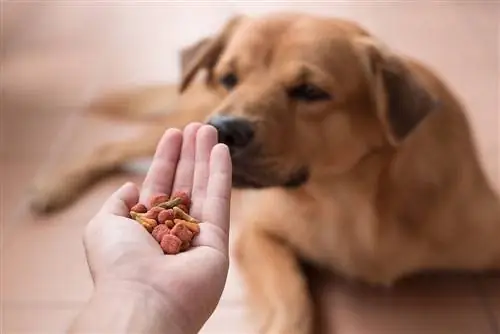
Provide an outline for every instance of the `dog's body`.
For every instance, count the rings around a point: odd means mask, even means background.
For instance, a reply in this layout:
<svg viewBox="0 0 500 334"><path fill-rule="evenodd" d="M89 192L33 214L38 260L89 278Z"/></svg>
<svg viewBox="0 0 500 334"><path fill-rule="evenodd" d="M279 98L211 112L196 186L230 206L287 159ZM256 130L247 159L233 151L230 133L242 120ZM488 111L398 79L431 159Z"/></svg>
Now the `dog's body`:
<svg viewBox="0 0 500 334"><path fill-rule="evenodd" d="M235 173L235 186L242 189L245 205L241 207L242 225L236 245L235 254L263 332L270 334L304 334L312 332L312 306L298 261L303 259L351 278L375 284L389 285L402 277L419 271L433 269L479 270L500 269L500 202L480 166L467 117L459 100L430 69L415 61L393 53L382 46L363 29L352 23L334 19L282 13L256 20L238 17L228 23L218 36L204 40L184 52L182 93L175 103L176 112L165 116L166 123L154 129L147 139L105 148L113 153L111 158L99 153L67 172L61 183L52 181L40 189L38 205L44 208L62 205L92 181L90 177L114 170L131 159L153 155L157 141L166 127L182 127L190 122L218 118L244 120L254 133L243 146L234 144L237 134L229 133ZM206 82L190 83L198 71L207 70Z"/></svg>

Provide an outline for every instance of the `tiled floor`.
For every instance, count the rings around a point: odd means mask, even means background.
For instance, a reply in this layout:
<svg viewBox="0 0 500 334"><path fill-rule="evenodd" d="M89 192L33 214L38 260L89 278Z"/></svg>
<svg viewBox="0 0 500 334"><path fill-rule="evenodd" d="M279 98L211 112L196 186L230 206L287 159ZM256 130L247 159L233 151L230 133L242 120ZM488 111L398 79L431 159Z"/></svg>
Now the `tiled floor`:
<svg viewBox="0 0 500 334"><path fill-rule="evenodd" d="M89 295L92 288L80 242L81 231L103 199L128 177L140 183L142 176L119 176L104 182L92 190L70 209L48 218L33 217L26 209L26 196L33 177L93 148L100 142L128 135L141 126L92 119L84 115L82 107L90 98L104 89L161 81L172 81L178 78L177 58L179 49L219 27L229 16L237 12L257 14L280 9L294 9L346 17L360 21L395 47L428 62L445 77L470 109L485 167L493 182L500 186L499 50L500 6L496 1L424 1L420 2L354 1L324 3L320 2L258 5L245 2L232 2L228 4L170 4L158 2L74 1L2 1L1 100L1 140L0 155L1 177L1 271L2 333L61 333ZM390 291L372 290L325 276L313 281L320 304L324 333L353 334L378 333L499 334L500 312L500 275L472 276L446 275L415 278ZM241 280L233 267L221 304L201 333L252 334L251 328L245 319Z"/></svg>

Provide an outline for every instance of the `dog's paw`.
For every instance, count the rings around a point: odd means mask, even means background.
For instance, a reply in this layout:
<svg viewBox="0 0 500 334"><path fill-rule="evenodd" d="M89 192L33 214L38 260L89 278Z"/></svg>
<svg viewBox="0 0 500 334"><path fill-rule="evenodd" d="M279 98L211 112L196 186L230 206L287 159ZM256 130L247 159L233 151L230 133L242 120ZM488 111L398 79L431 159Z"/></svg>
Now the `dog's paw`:
<svg viewBox="0 0 500 334"><path fill-rule="evenodd" d="M66 187L59 183L55 182L56 183L37 183L29 190L28 201L30 210L37 214L49 214L61 210L71 202L72 198L68 192Z"/></svg>
<svg viewBox="0 0 500 334"><path fill-rule="evenodd" d="M46 214L51 213L58 210L61 206L61 205L49 198L46 198L37 194L36 195L32 195L30 199L29 200L29 207L31 211L37 214Z"/></svg>

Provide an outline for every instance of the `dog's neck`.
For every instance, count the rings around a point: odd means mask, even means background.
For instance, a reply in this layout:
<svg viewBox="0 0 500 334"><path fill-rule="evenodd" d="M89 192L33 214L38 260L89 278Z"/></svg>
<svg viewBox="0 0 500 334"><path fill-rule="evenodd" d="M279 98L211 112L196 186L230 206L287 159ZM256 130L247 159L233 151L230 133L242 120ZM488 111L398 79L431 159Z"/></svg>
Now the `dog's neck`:
<svg viewBox="0 0 500 334"><path fill-rule="evenodd" d="M321 166L311 170L310 178L307 187L314 188L321 188L328 187L332 184L339 182L345 183L350 182L362 183L376 187L379 177L382 172L388 165L394 154L394 150L390 148L383 148L379 149L373 150L364 155L353 164L347 167L340 168L337 166L332 167L328 165Z"/></svg>

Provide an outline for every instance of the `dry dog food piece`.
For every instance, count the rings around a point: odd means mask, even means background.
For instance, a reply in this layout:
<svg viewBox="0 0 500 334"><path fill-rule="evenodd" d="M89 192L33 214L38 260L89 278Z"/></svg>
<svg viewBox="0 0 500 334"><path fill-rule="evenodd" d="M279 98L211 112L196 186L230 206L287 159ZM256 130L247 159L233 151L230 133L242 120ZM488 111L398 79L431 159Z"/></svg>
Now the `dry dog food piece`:
<svg viewBox="0 0 500 334"><path fill-rule="evenodd" d="M178 207L174 207L173 209L175 217L189 222L196 223L196 224L200 223L199 221L192 217L188 214Z"/></svg>
<svg viewBox="0 0 500 334"><path fill-rule="evenodd" d="M164 223L168 220L174 221L173 220L175 217L173 209L162 209L157 218L158 222L160 223Z"/></svg>
<svg viewBox="0 0 500 334"><path fill-rule="evenodd" d="M169 200L169 197L166 195L157 195L152 198L150 202L151 207L154 207L159 205L160 204Z"/></svg>
<svg viewBox="0 0 500 334"><path fill-rule="evenodd" d="M192 240L193 236L193 232L188 229L184 223L185 222L179 222L174 226L170 232L170 234L175 236L179 238L183 242L187 241L188 242Z"/></svg>
<svg viewBox="0 0 500 334"><path fill-rule="evenodd" d="M194 237L200 233L199 221L189 214L189 209L191 206L191 200L188 194L184 192L176 192L173 196L169 197L165 195L157 195L151 198L150 202L152 206L149 210L143 204L137 204L132 207L130 211L130 216L144 227L160 245L165 254L176 254L187 250L191 247Z"/></svg>
<svg viewBox="0 0 500 334"><path fill-rule="evenodd" d="M140 203L133 206L130 211L132 211L138 213L146 213L148 211L146 206Z"/></svg>
<svg viewBox="0 0 500 334"><path fill-rule="evenodd" d="M151 234L155 239L156 241L161 242L162 239L164 235L170 233L170 229L164 224L158 224L153 230Z"/></svg>
<svg viewBox="0 0 500 334"><path fill-rule="evenodd" d="M165 225L171 229L175 226L175 222L172 220L167 220L166 222L165 220Z"/></svg>
<svg viewBox="0 0 500 334"><path fill-rule="evenodd" d="M130 214L133 219L134 219L142 225L151 233L153 229L157 226L158 223L155 219L147 218L145 213L137 213L132 211Z"/></svg>
<svg viewBox="0 0 500 334"><path fill-rule="evenodd" d="M195 235L199 233L200 231L199 225L196 223L189 222L182 219L175 219L174 221L175 225L179 224L183 224L184 225Z"/></svg>
<svg viewBox="0 0 500 334"><path fill-rule="evenodd" d="M182 203L182 199L180 198L173 198L169 200L168 201L157 204L156 206L159 207L166 209L171 209Z"/></svg>
<svg viewBox="0 0 500 334"><path fill-rule="evenodd" d="M189 212L188 208L187 206L183 204L180 204L176 207L178 208L185 212ZM173 209L169 209L172 210L172 214L173 213Z"/></svg>
<svg viewBox="0 0 500 334"><path fill-rule="evenodd" d="M183 209L185 212L189 212L190 210L191 204L191 200L189 196L186 192L175 192L172 197L175 198L180 198L181 200L181 205L183 205ZM177 206L180 207L180 205ZM185 207L185 211L184 209Z"/></svg>
<svg viewBox="0 0 500 334"><path fill-rule="evenodd" d="M189 241L182 241L182 243L180 247L180 251L182 252L185 251L190 248L191 244Z"/></svg>
<svg viewBox="0 0 500 334"><path fill-rule="evenodd" d="M177 237L170 234L165 234L162 239L160 243L161 248L162 248L165 254L175 254L179 253L181 249L182 241Z"/></svg>
<svg viewBox="0 0 500 334"><path fill-rule="evenodd" d="M157 219L160 212L164 211L164 209L159 207L153 207L145 213L145 217L148 218L153 219Z"/></svg>

